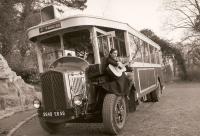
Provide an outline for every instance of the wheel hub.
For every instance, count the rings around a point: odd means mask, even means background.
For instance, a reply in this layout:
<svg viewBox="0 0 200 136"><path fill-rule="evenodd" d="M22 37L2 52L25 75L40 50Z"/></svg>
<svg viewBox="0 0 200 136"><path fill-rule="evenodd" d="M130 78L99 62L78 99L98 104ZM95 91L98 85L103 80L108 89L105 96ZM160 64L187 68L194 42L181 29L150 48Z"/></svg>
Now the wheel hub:
<svg viewBox="0 0 200 136"><path fill-rule="evenodd" d="M126 113L125 108L121 99L119 99L116 105L115 112L115 119L116 123L120 126L124 124L123 123L125 118L125 111Z"/></svg>

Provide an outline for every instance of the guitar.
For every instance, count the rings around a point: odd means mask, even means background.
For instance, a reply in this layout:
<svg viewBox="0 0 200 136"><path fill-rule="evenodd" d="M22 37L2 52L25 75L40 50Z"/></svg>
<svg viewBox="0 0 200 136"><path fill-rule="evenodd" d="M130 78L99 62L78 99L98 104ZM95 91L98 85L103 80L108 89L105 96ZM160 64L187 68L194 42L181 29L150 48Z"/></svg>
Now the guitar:
<svg viewBox="0 0 200 136"><path fill-rule="evenodd" d="M108 65L107 70L109 74L114 76L118 77L122 76L122 73L126 71L126 67L125 66L131 62L128 62L124 64L120 63L122 62L117 62L119 63L119 67L118 65L117 67L110 64Z"/></svg>

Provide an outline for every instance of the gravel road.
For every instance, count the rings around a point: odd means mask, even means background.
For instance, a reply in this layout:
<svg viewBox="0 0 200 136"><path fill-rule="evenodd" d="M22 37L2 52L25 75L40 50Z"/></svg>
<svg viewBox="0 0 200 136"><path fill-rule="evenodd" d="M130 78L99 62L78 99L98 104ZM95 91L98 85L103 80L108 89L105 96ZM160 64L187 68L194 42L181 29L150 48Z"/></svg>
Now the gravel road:
<svg viewBox="0 0 200 136"><path fill-rule="evenodd" d="M137 108L136 112L129 114L127 122L125 127L123 131L118 136L200 136L200 83L182 82L178 82L176 83L172 83L167 85L161 98L160 102L152 103L141 103ZM61 130L59 134L53 136L87 136L106 136L106 134L104 133L102 124L96 124L66 124L65 129ZM14 136L49 136L49 134L44 131L40 126L37 118L34 118L28 122L17 131Z"/></svg>

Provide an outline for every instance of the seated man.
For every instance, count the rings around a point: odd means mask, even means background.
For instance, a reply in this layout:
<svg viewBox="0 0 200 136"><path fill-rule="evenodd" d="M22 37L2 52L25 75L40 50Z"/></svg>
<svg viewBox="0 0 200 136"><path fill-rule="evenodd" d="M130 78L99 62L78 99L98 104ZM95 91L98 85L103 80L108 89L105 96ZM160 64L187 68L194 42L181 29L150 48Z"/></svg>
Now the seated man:
<svg viewBox="0 0 200 136"><path fill-rule="evenodd" d="M107 62L104 62L105 64L106 69L104 70L105 72L105 74L108 78L107 77L108 81L108 82L103 83L102 86L106 91L119 95L128 95L130 90L130 82L128 78L126 76L124 72L122 72L122 75L120 77L116 76L108 70L108 66L110 65L120 68L118 69L122 69L124 67L122 66L121 66L119 61L117 59L117 53L118 53L116 49L111 49L108 57L105 61Z"/></svg>
<svg viewBox="0 0 200 136"><path fill-rule="evenodd" d="M86 61L90 64L94 64L94 57L93 53L89 53L86 58Z"/></svg>

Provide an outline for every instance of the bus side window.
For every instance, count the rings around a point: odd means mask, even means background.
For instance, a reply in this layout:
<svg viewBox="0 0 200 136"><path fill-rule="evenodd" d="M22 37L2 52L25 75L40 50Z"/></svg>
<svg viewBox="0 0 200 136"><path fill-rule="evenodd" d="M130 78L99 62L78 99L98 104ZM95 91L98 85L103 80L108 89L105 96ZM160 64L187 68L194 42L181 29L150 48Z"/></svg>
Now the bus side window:
<svg viewBox="0 0 200 136"><path fill-rule="evenodd" d="M149 45L150 54L151 62L151 63L155 64L155 48L153 46Z"/></svg>
<svg viewBox="0 0 200 136"><path fill-rule="evenodd" d="M160 64L160 61L159 52L157 48L155 52L156 64Z"/></svg>
<svg viewBox="0 0 200 136"><path fill-rule="evenodd" d="M149 62L148 59L149 61L148 52L148 47L146 42L142 41L141 47L142 45L142 51L143 59L144 63L148 63Z"/></svg>
<svg viewBox="0 0 200 136"><path fill-rule="evenodd" d="M157 56L158 54L157 58L158 56L158 64L161 64L161 51L159 49Z"/></svg>
<svg viewBox="0 0 200 136"><path fill-rule="evenodd" d="M133 59L134 57L135 62L142 62L142 58L140 46L140 39L135 36L134 36L130 34L129 33L130 45L130 52Z"/></svg>
<svg viewBox="0 0 200 136"><path fill-rule="evenodd" d="M138 49L135 56L135 62L143 62L142 56L141 47L139 46L138 45Z"/></svg>
<svg viewBox="0 0 200 136"><path fill-rule="evenodd" d="M149 63L149 55L148 44L144 41L143 40L143 45L144 49L143 47L144 51L143 49L143 55L144 61L145 63Z"/></svg>

